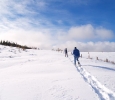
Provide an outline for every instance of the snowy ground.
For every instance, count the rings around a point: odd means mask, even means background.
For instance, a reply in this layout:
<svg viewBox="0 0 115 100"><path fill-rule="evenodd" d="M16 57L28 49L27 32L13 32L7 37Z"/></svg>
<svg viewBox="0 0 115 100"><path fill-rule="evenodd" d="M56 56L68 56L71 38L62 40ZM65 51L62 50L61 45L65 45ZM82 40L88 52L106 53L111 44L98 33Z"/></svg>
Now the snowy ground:
<svg viewBox="0 0 115 100"><path fill-rule="evenodd" d="M93 59L96 59L96 61L98 56L98 59L102 61L106 61L107 58L109 62L114 62L115 64L115 52L83 52L81 53L84 58L89 58L89 57Z"/></svg>
<svg viewBox="0 0 115 100"><path fill-rule="evenodd" d="M70 53L68 58L65 58L63 53L58 52L49 50L29 50L23 51L16 48L6 47L0 45L0 100L115 100L115 65L110 63L107 63L102 61L98 61L95 59L86 59L87 54L85 52L82 59L81 57L80 60L82 67L74 66L73 61L73 57ZM100 57L104 58L104 55L100 55ZM115 53L112 53L114 54L108 56L115 55ZM115 56L112 58L114 60ZM96 55L96 53L93 54Z"/></svg>

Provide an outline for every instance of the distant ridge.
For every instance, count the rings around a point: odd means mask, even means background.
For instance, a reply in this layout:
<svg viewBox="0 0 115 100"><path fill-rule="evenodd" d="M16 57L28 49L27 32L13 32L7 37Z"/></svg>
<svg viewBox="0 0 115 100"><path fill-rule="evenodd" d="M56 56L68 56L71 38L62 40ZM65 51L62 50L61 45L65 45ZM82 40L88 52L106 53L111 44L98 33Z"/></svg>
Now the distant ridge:
<svg viewBox="0 0 115 100"><path fill-rule="evenodd" d="M8 41L3 41L5 40L2 41L1 39L0 44L1 45L8 46L21 48L24 49L37 49L34 47L29 47L25 45L20 45L16 43Z"/></svg>

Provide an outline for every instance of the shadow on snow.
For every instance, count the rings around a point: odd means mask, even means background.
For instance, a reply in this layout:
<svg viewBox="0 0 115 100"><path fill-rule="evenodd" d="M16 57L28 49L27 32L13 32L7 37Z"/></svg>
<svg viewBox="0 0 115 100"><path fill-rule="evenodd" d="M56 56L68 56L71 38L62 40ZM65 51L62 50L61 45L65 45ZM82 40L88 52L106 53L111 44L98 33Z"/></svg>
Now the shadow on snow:
<svg viewBox="0 0 115 100"><path fill-rule="evenodd" d="M115 71L115 69L106 67L101 66L89 65L81 65L84 66L90 66L103 69L113 71Z"/></svg>

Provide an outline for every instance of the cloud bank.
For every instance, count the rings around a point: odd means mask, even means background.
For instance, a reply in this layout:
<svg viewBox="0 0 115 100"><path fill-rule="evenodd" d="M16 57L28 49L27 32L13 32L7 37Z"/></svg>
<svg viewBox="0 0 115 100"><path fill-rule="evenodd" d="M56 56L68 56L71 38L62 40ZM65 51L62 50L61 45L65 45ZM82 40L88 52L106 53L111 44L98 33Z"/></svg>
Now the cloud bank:
<svg viewBox="0 0 115 100"><path fill-rule="evenodd" d="M67 48L68 48L69 51L73 51L74 47L77 47L80 51L85 52L115 52L115 42L111 42L107 41L103 42L99 41L101 42L84 42L86 43L82 42L71 41L67 41L67 42L53 47L54 49L59 48L64 48L62 49Z"/></svg>
<svg viewBox="0 0 115 100"><path fill-rule="evenodd" d="M30 46L34 46L38 47L42 49L50 49L54 48L55 49L59 48L63 49L67 47L70 52L75 46L77 47L82 51L115 51L115 42L109 42L109 38L110 39L114 38L114 35L112 31L110 30L105 29L101 27L97 28L94 28L92 25L88 24L87 25L72 27L66 32L65 31L55 30L58 31L54 34L53 34L51 29L47 29L41 30L33 29L29 30L25 29L25 30L20 28L16 28L16 31L14 28L10 29L9 27L8 31L6 31L0 34L0 39L3 40L7 40L16 42L22 44Z"/></svg>
<svg viewBox="0 0 115 100"><path fill-rule="evenodd" d="M75 39L73 38L80 40L85 40L83 39L88 40L93 40L91 39L96 40L102 40L111 39L114 35L112 31L110 30L105 29L101 27L97 28L94 28L92 25L88 24L89 25L85 25L76 27L72 27L69 31L69 36L71 39Z"/></svg>
<svg viewBox="0 0 115 100"><path fill-rule="evenodd" d="M86 24L88 25L85 25L73 27L70 28L67 33L63 33L63 34L60 33L58 37L60 38L58 39L62 39L62 40L66 38L68 40L84 41L101 41L108 40L114 38L114 35L112 31L110 30L105 29L102 27L98 27L94 28L91 24Z"/></svg>

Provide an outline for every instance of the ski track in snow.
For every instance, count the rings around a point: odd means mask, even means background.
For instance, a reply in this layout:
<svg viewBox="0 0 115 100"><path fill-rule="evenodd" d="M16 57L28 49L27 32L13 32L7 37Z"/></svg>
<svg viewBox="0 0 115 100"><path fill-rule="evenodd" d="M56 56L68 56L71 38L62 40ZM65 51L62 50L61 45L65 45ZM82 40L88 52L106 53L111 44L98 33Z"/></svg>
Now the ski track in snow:
<svg viewBox="0 0 115 100"><path fill-rule="evenodd" d="M115 100L115 93L107 88L103 85L93 76L89 73L81 66L77 65L78 66L74 66L76 67L78 72L82 75L83 79L94 89L95 93L97 93L100 99L101 100ZM72 63L74 62L69 58Z"/></svg>

